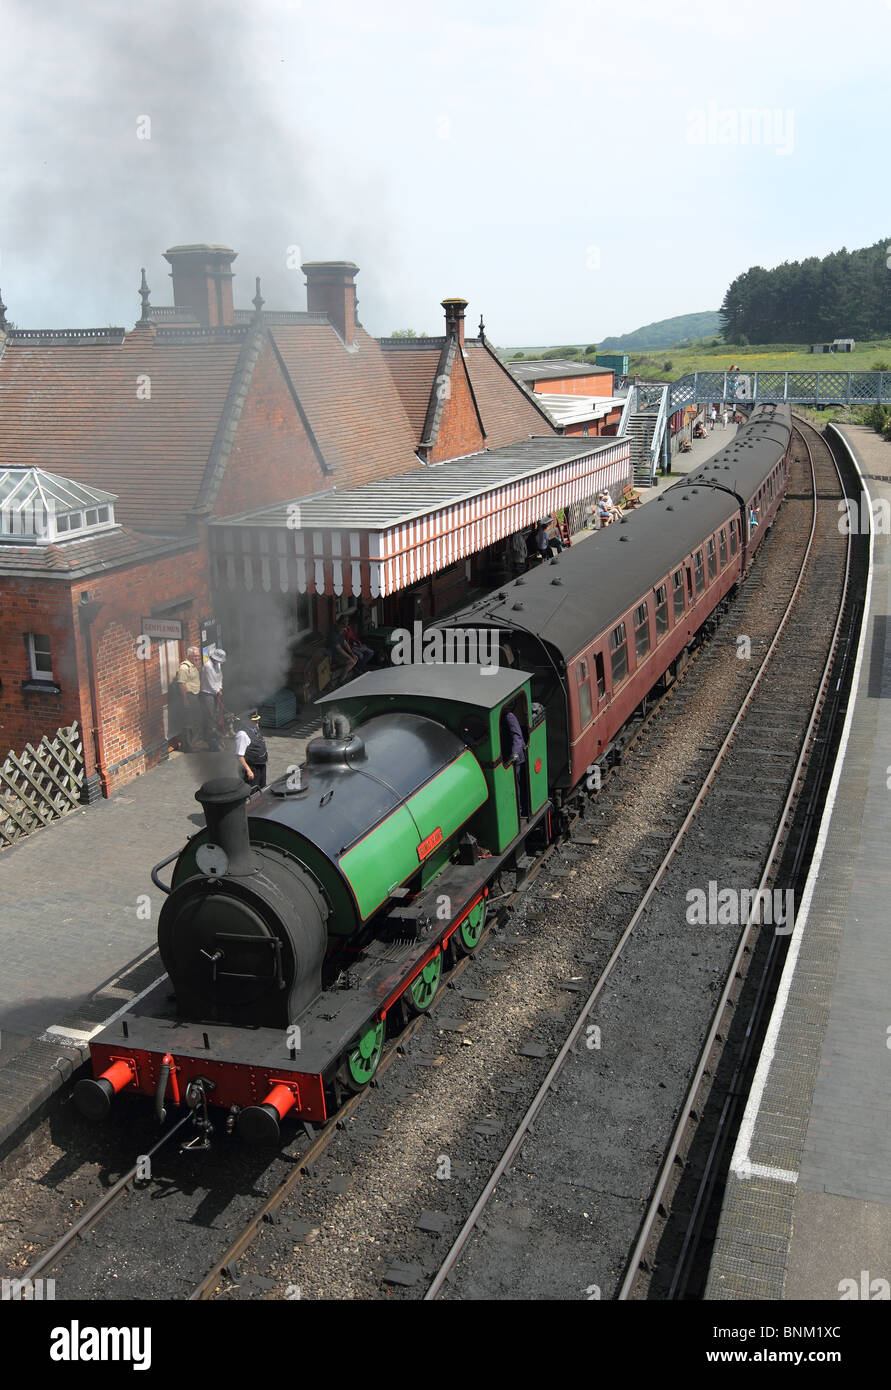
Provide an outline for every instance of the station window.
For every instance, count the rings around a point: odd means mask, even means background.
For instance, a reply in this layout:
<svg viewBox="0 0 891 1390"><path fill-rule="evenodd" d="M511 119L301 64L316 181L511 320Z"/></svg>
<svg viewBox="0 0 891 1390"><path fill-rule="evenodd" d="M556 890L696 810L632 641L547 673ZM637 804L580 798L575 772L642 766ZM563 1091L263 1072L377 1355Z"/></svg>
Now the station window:
<svg viewBox="0 0 891 1390"><path fill-rule="evenodd" d="M656 637L657 643L668 629L667 602L667 591L665 585L659 585L655 591L655 605Z"/></svg>
<svg viewBox="0 0 891 1390"><path fill-rule="evenodd" d="M738 546L737 537L737 524L735 518L730 524L730 551L731 555L736 555Z"/></svg>
<svg viewBox="0 0 891 1390"><path fill-rule="evenodd" d="M707 545L708 557L708 574L710 583L715 579L717 571L717 564L714 538L709 538Z"/></svg>
<svg viewBox="0 0 891 1390"><path fill-rule="evenodd" d="M582 727L590 722L592 715L592 705L588 663L585 659L578 662L577 674L580 720Z"/></svg>
<svg viewBox="0 0 891 1390"><path fill-rule="evenodd" d="M701 550L695 553L694 562L695 590L698 595L703 592L705 585L703 565L703 554Z"/></svg>
<svg viewBox="0 0 891 1390"><path fill-rule="evenodd" d="M53 677L50 639L48 635L29 633L27 638L32 680L52 682Z"/></svg>
<svg viewBox="0 0 891 1390"><path fill-rule="evenodd" d="M727 545L726 532L723 527L719 533L719 543L720 565L722 569L726 566L728 557L727 552Z"/></svg>
<svg viewBox="0 0 891 1390"><path fill-rule="evenodd" d="M643 603L636 608L634 621L636 655L639 662L650 651L650 637L647 604Z"/></svg>
<svg viewBox="0 0 891 1390"><path fill-rule="evenodd" d="M620 623L610 634L609 643L611 658L612 681L613 689L624 680L628 673L627 641L625 623Z"/></svg>
<svg viewBox="0 0 891 1390"><path fill-rule="evenodd" d="M594 657L597 688L598 700L603 700L606 690L604 661L602 652L597 652Z"/></svg>
<svg viewBox="0 0 891 1390"><path fill-rule="evenodd" d="M679 570L674 573L673 580L673 596L674 616L676 621L683 616L684 610L683 572Z"/></svg>

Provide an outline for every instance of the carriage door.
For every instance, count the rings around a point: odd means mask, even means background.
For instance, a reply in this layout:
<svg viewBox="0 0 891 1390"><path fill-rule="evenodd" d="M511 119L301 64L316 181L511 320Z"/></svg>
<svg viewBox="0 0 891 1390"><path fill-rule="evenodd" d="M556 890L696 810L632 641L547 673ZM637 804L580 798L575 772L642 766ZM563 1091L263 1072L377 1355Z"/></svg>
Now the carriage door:
<svg viewBox="0 0 891 1390"><path fill-rule="evenodd" d="M519 828L521 816L530 814L531 798L529 751L530 730L529 725L529 712L525 692L521 692L516 698L505 704L501 716L502 762L506 763L510 756L510 737L506 721L507 713L513 713L519 721L524 743L524 760L518 769L513 769L515 780L515 790L517 798L517 823Z"/></svg>

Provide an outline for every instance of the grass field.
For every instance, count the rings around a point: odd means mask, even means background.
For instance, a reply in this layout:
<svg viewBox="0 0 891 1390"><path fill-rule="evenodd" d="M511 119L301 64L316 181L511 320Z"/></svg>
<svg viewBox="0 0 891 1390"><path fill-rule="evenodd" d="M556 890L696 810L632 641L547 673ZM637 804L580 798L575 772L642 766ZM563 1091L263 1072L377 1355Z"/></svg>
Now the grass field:
<svg viewBox="0 0 891 1390"><path fill-rule="evenodd" d="M867 370L891 370L891 338L868 343L858 344L854 352L841 354L811 354L806 345L754 345L740 348L726 345L715 347L709 345L712 340L679 348L658 349L651 352L629 354L629 371L645 379L673 381L686 374L697 371L723 371L733 364L743 371L768 370L854 371ZM528 348L504 350L505 357L521 350L528 357L534 357L553 348Z"/></svg>

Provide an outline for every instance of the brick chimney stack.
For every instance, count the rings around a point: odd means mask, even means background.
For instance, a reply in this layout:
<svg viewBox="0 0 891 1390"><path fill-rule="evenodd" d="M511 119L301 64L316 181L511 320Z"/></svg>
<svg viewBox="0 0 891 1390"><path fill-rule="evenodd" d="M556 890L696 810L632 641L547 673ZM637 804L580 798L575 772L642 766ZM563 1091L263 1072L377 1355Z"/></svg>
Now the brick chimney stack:
<svg viewBox="0 0 891 1390"><path fill-rule="evenodd" d="M445 311L446 321L446 335L456 337L459 347L463 350L465 342L465 311L468 301L459 297L454 297L443 299L442 304Z"/></svg>
<svg viewBox="0 0 891 1390"><path fill-rule="evenodd" d="M238 253L225 246L203 244L173 246L163 254L171 265L175 307L191 310L204 327L230 326L234 320L231 264Z"/></svg>
<svg viewBox="0 0 891 1390"><path fill-rule="evenodd" d="M356 309L357 304L355 280L359 268L353 262L339 261L324 262L306 262L301 267L307 282L307 311L325 313L347 346L352 345L356 337L357 320Z"/></svg>

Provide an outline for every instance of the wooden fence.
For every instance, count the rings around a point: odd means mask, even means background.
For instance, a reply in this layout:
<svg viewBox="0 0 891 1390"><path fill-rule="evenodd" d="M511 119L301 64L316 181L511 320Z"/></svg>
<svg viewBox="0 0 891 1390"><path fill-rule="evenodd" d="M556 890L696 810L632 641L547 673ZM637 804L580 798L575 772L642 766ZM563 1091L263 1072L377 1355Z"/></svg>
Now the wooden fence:
<svg viewBox="0 0 891 1390"><path fill-rule="evenodd" d="M79 796L84 780L84 767L81 734L78 724L59 729L52 739L45 736L36 749L29 743L21 755L10 752L0 769L0 850L34 831L62 817L80 805Z"/></svg>

